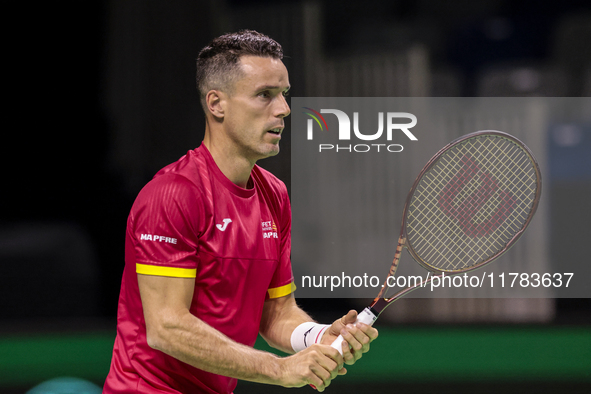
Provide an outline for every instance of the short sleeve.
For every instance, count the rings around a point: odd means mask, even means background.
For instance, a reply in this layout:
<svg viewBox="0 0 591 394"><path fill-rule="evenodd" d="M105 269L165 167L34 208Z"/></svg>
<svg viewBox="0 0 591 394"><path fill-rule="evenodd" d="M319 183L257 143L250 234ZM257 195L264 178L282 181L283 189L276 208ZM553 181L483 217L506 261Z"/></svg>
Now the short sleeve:
<svg viewBox="0 0 591 394"><path fill-rule="evenodd" d="M128 222L127 236L131 242L130 259L135 265L136 272L140 274L172 277L195 278L197 273L199 239L204 227L205 215L202 203L196 186L182 176L171 174L165 174L154 179L145 186L139 194L132 208Z"/></svg>
<svg viewBox="0 0 591 394"><path fill-rule="evenodd" d="M291 207L287 190L283 184L279 207L279 224L278 228L280 233L280 257L278 266L271 281L267 294L267 298L279 298L290 294L296 290L294 282L291 261Z"/></svg>

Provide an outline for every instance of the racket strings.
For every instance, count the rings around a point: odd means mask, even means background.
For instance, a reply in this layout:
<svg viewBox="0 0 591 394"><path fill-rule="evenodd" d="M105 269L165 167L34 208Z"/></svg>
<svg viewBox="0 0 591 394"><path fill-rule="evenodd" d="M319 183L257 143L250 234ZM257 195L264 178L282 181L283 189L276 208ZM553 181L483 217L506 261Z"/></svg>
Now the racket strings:
<svg viewBox="0 0 591 394"><path fill-rule="evenodd" d="M482 148L485 149L483 158L488 161L490 165L485 169L490 169L497 170L493 176L484 176L483 184L490 187L490 183L495 183L495 179L504 179L508 181L509 190L518 188L527 187L528 184L525 180L535 183L535 178L531 177L535 175L533 168L528 160L526 155L518 155L522 152L520 148L515 145L506 147L507 151L500 149L501 156L505 161L500 160L496 158L490 147L482 144ZM490 217L491 210L494 205L488 204L489 209L481 209L473 220L475 222L482 222L484 218ZM529 172L524 172L518 173L506 164L510 162L519 169L529 164ZM479 187L478 182L471 182L472 188L468 188L467 194L471 194L478 190ZM463 201L464 210L475 208L473 204L466 205L466 200L460 195L457 200ZM528 190L535 196L535 184ZM514 161L516 156L519 156L520 162ZM520 179L519 183L515 183L515 179ZM497 218L497 223L503 222ZM518 214L523 211L516 211ZM524 216L520 219L526 219ZM483 190L488 191L485 187ZM513 176L506 176L510 174ZM495 200L490 201L497 202Z"/></svg>
<svg viewBox="0 0 591 394"><path fill-rule="evenodd" d="M409 204L407 218L407 233L409 245L423 262L439 270L459 271L488 260L503 250L528 221L538 191L538 179L533 163L526 151L513 141L501 137L488 135L471 138L444 152L433 166L423 175L416 188Z"/></svg>

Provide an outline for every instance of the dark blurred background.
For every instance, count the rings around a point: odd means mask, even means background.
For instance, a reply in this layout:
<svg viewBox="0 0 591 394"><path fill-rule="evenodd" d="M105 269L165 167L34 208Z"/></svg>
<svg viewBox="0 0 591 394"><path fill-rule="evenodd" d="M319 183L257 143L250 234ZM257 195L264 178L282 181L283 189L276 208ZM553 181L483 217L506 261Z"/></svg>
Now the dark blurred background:
<svg viewBox="0 0 591 394"><path fill-rule="evenodd" d="M126 218L135 196L156 171L202 143L204 124L194 80L196 55L216 35L244 28L256 29L278 40L284 47L293 96L369 96L386 95L460 97L483 96L589 96L591 92L591 7L588 1L433 0L349 1L326 0L304 1L179 0L167 2L151 0L105 1L64 3L22 8L10 14L16 22L7 38L7 99L4 170L7 177L0 220L0 349L0 392L22 392L48 378L73 375L101 384L108 371L123 263ZM580 170L575 177L563 177L568 171L558 170L545 196L551 200L552 259L588 260L589 231L585 231L591 218L591 151L583 150L571 164ZM321 83L320 65L359 63L358 78L363 79L363 58L383 53L389 56L420 60L422 75L398 75L400 88L392 93L354 87L356 80L336 81L333 86ZM584 334L573 343L591 357L590 333L591 305L588 299L558 299L551 319L540 324L510 327L528 337L528 330L581 329ZM501 379L493 392L520 390L534 381L548 393L566 387L572 392L589 388L589 373L567 372L561 379ZM348 300L301 300L316 318L326 321L340 316ZM259 163L290 185L290 143L284 139L280 156ZM453 380L436 391L487 391L478 383ZM400 387L418 392L434 392L420 374ZM246 385L236 392L272 392L258 386ZM577 135L587 145L591 134L586 125ZM477 333L492 326L480 324L469 327ZM556 159L568 167L568 153ZM421 329L434 326L428 321L420 321ZM44 359L51 351L61 356Z"/></svg>

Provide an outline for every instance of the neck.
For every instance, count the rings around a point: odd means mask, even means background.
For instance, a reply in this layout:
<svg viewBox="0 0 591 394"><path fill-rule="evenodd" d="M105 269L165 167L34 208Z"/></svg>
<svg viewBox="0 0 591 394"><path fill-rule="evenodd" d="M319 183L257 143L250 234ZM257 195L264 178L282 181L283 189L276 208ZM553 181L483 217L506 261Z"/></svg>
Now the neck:
<svg viewBox="0 0 591 394"><path fill-rule="evenodd" d="M238 186L246 189L255 162L252 162L238 153L232 144L213 138L208 124L206 127L205 136L203 142L209 151L216 164L222 173L232 182Z"/></svg>

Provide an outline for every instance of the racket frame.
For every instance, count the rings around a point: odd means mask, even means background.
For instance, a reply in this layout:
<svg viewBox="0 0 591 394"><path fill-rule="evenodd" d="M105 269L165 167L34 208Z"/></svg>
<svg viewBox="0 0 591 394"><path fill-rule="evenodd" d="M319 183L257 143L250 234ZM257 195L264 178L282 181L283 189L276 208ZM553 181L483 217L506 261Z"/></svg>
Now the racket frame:
<svg viewBox="0 0 591 394"><path fill-rule="evenodd" d="M455 139L439 150L427 163L416 178L407 196L404 208L400 234L394 258L387 277L379 293L372 303L368 308L375 316L374 322L383 311L390 304L416 289L424 286L436 278L440 278L444 275L450 276L475 270L483 267L495 260L511 248L526 230L538 207L542 188L542 178L539 166L532 152L522 141L507 133L495 130L482 130L465 135ZM461 269L454 270L440 269L432 266L419 257L408 241L407 224L407 218L409 211L409 207L415 191L423 177L438 161L443 154L453 147L470 139L477 138L482 136L495 136L506 139L519 146L527 155L536 174L536 193L528 217L521 228L505 245L502 249L487 259L477 264ZM405 248L417 263L430 272L438 275L431 275L426 279L417 284L407 287L388 298L384 297L388 289L388 279L396 274L403 248Z"/></svg>

